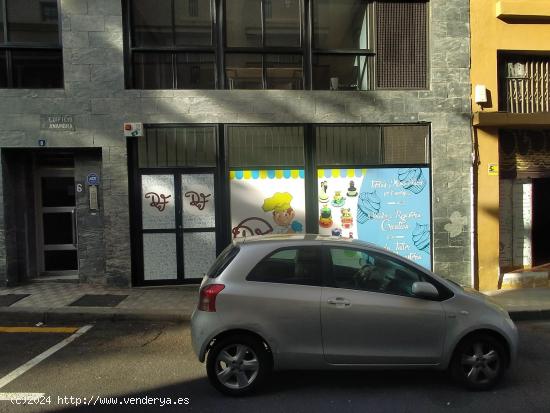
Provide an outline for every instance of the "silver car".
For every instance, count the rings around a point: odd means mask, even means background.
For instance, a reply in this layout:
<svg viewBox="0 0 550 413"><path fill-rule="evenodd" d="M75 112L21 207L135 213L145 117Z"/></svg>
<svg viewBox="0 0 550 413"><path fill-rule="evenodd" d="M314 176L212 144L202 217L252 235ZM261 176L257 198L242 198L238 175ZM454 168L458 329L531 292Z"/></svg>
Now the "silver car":
<svg viewBox="0 0 550 413"><path fill-rule="evenodd" d="M449 369L455 379L472 389L485 390L494 386L515 359L518 339L517 330L507 312L482 294L464 289L407 260L368 243L352 240L307 235L256 237L234 242L223 251L202 281L198 307L192 315L192 343L199 360L206 363L208 377L213 386L225 394L244 395L256 389L273 369L426 368Z"/></svg>

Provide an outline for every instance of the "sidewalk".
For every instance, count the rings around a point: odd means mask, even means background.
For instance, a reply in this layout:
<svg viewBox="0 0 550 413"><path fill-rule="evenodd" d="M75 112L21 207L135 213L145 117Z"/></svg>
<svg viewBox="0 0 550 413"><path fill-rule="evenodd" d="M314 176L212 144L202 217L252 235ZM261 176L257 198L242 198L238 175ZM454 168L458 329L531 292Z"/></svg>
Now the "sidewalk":
<svg viewBox="0 0 550 413"><path fill-rule="evenodd" d="M0 299L0 321L5 322L11 321L16 322L83 322L104 320L161 321L188 321L196 305L198 298L198 285L151 287L117 288L83 284L61 283L33 283L11 288L0 288L0 297L10 294L30 294L9 306L2 306ZM86 295L106 295L117 296L112 298L123 298L121 302L112 307L71 306L70 304Z"/></svg>
<svg viewBox="0 0 550 413"><path fill-rule="evenodd" d="M83 284L59 283L34 283L11 288L0 288L0 322L84 322L104 320L163 321L188 321L196 305L198 297L198 285L153 287L115 288ZM550 288L531 288L527 289L493 291L486 293L509 311L514 320L550 319ZM109 295L114 299L123 300L113 306L71 306L77 299L90 295ZM7 299L19 294L28 296L22 298L10 305L2 304L2 298Z"/></svg>
<svg viewBox="0 0 550 413"><path fill-rule="evenodd" d="M550 288L525 288L513 290L500 290L485 293L496 301L508 311L513 319L517 321L522 320L530 320L545 319L550 320Z"/></svg>

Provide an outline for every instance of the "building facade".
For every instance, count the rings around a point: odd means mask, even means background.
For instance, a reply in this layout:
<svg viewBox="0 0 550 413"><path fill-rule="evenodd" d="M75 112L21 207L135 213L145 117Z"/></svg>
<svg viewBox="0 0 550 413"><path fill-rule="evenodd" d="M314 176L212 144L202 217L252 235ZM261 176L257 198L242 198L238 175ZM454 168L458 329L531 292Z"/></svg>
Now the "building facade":
<svg viewBox="0 0 550 413"><path fill-rule="evenodd" d="M474 135L477 147L476 172L476 202L478 274L480 289L487 290L541 285L548 286L548 271L532 269L550 263L550 258L546 234L550 225L547 212L550 202L550 99L549 94L550 54L550 1L490 1L472 0L471 5L472 69L472 84L488 92L473 97L474 121Z"/></svg>
<svg viewBox="0 0 550 413"><path fill-rule="evenodd" d="M58 1L0 0L2 35L0 39L0 147L2 152L0 283L11 285L35 279L60 279L122 286L179 283L197 280L232 238L251 234L308 232L358 238L378 243L462 284L473 284L472 229L472 146L470 92L469 1L263 0L62 0Z"/></svg>

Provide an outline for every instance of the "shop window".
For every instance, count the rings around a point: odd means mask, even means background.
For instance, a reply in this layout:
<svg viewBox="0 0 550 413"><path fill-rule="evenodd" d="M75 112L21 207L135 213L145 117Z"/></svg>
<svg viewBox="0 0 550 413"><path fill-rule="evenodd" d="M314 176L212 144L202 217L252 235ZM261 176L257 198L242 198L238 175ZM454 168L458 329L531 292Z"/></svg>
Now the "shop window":
<svg viewBox="0 0 550 413"><path fill-rule="evenodd" d="M0 0L0 88L63 88L63 68L59 29L59 20L56 0L31 0L24 2L13 0Z"/></svg>
<svg viewBox="0 0 550 413"><path fill-rule="evenodd" d="M376 85L378 89L426 89L428 85L428 44L427 40L428 26L428 2L424 0L410 2L386 0L376 1L376 16L377 38L376 65L377 81Z"/></svg>
<svg viewBox="0 0 550 413"><path fill-rule="evenodd" d="M146 128L146 136L139 138L138 147L139 168L185 167L216 166L216 136L214 127L162 127L160 128Z"/></svg>
<svg viewBox="0 0 550 413"><path fill-rule="evenodd" d="M314 128L316 147L318 202L318 234L354 238L372 243L409 259L427 268L431 268L431 241L430 170L428 166L428 139L429 129L427 125L392 126L388 125L344 125L338 126L318 126Z"/></svg>
<svg viewBox="0 0 550 413"><path fill-rule="evenodd" d="M318 286L321 284L322 264L322 249L318 247L300 247L302 248L280 250L276 252L260 261L250 273L247 277L247 281L278 283L286 284L309 285Z"/></svg>
<svg viewBox="0 0 550 413"><path fill-rule="evenodd" d="M161 0L153 2L148 0L135 0L129 3L130 37L129 58L132 70L130 78L132 87L139 89L215 89L215 80L214 49L210 1L178 0Z"/></svg>
<svg viewBox="0 0 550 413"><path fill-rule="evenodd" d="M276 233L282 234L305 233L305 184L304 161L304 128L300 126L227 126L226 131L230 172L230 192L231 230L233 238Z"/></svg>
<svg viewBox="0 0 550 413"><path fill-rule="evenodd" d="M304 131L302 126L228 126L227 133L229 148L229 168L271 167L269 168L282 167L303 167L304 163Z"/></svg>

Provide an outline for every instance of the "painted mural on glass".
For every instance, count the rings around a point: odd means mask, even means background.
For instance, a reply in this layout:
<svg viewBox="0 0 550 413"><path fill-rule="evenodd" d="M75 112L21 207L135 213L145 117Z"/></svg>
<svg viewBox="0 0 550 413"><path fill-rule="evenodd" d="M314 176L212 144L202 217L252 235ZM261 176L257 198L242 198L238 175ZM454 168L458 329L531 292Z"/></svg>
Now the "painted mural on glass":
<svg viewBox="0 0 550 413"><path fill-rule="evenodd" d="M304 170L242 170L230 172L231 216L232 238L258 235L303 233L305 228L305 206L304 183Z"/></svg>
<svg viewBox="0 0 550 413"><path fill-rule="evenodd" d="M356 238L373 243L409 259L431 270L430 188L428 168L411 167L407 168L345 169L318 169L319 201L319 234L324 235L340 236L347 238Z"/></svg>

